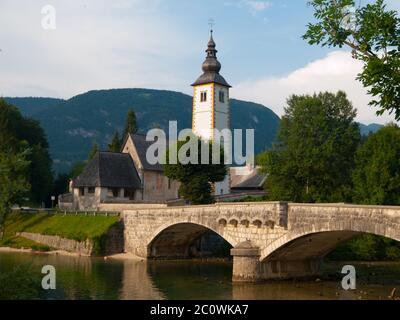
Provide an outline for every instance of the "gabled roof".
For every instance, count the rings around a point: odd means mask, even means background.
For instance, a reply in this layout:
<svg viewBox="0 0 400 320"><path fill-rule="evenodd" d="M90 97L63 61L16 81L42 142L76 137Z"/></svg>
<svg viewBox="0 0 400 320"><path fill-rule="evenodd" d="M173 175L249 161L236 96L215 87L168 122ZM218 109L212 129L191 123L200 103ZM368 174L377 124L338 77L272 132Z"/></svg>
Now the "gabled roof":
<svg viewBox="0 0 400 320"><path fill-rule="evenodd" d="M133 161L129 154L106 152L97 152L93 158L87 165L83 171L73 182L73 187L109 187L130 188L141 189L141 183Z"/></svg>
<svg viewBox="0 0 400 320"><path fill-rule="evenodd" d="M140 162L144 170L159 171L164 171L163 165L158 163L154 164L150 164L147 160L146 155L146 153L148 149L154 142L150 141L146 141L146 135L140 134L129 134L129 136L132 140L136 149L139 159Z"/></svg>

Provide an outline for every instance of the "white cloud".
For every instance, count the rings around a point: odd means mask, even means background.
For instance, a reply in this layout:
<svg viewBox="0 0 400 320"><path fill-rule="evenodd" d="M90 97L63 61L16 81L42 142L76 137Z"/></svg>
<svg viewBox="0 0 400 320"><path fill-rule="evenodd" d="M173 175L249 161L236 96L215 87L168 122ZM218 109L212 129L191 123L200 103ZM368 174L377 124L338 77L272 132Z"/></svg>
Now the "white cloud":
<svg viewBox="0 0 400 320"><path fill-rule="evenodd" d="M254 13L259 12L271 7L272 6L272 2L268 1L256 0L243 0L243 4L249 7L250 11Z"/></svg>
<svg viewBox="0 0 400 320"><path fill-rule="evenodd" d="M183 82L181 78L182 74L173 69L173 63L177 62L176 52L170 48L180 48L181 55L187 53L185 43L185 31L180 29L171 18L162 14L158 8L158 0L143 1L133 0L119 0L112 2L104 0L87 0L83 3L58 0L52 0L56 11L56 30L44 30L41 26L41 9L46 1L22 1L0 0L0 21L2 21L2 31L0 35L0 68L1 72L0 83L0 96L40 96L54 96L67 98L91 89L127 87L148 87L164 89L175 89ZM168 60L169 64L161 63ZM148 16L154 18L149 21Z"/></svg>
<svg viewBox="0 0 400 320"><path fill-rule="evenodd" d="M262 103L269 107L279 115L284 113L283 109L287 98L292 94L312 94L316 92L325 91L335 92L339 90L345 91L353 104L358 110L357 120L363 123L373 123L371 122L385 123L389 121L393 121L394 117L386 114L380 117L375 116L375 108L368 106L370 99L365 88L355 79L362 67L362 62L352 59L350 52L339 51L335 51L330 53L325 57L310 63L304 67L296 70L285 76L277 77L267 77L259 79L253 79L242 82L235 86L232 91L232 95L239 99L243 99Z"/></svg>
<svg viewBox="0 0 400 320"><path fill-rule="evenodd" d="M239 8L246 8L248 9L250 13L254 14L254 15L269 8L273 6L273 4L271 1L263 0L242 0L238 1L227 1L223 2L224 6L235 6Z"/></svg>

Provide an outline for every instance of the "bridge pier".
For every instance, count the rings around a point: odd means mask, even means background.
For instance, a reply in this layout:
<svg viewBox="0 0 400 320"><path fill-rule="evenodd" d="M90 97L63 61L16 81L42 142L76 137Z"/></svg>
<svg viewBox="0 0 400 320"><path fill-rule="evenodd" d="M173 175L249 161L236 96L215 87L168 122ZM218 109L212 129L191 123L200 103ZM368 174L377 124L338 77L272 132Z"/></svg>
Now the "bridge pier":
<svg viewBox="0 0 400 320"><path fill-rule="evenodd" d="M231 254L233 257L233 269L232 282L256 282L261 280L260 249L252 244L251 241L246 241L237 245L235 248L231 249Z"/></svg>
<svg viewBox="0 0 400 320"><path fill-rule="evenodd" d="M233 257L233 268L232 281L235 282L248 283L261 281L263 280L304 278L320 276L321 268L322 258L317 258L298 260L284 260L286 259L274 260L260 261L260 249L249 241L245 241L237 245L235 248L231 249L231 254Z"/></svg>

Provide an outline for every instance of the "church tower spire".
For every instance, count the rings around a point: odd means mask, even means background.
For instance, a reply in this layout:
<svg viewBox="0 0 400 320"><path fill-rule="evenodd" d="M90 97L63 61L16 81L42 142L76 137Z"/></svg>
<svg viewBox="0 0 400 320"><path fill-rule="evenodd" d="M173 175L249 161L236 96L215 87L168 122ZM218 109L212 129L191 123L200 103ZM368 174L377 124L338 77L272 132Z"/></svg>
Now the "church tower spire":
<svg viewBox="0 0 400 320"><path fill-rule="evenodd" d="M231 87L220 73L221 65L217 58L216 44L213 37L213 30L211 29L206 51L206 58L202 65L202 69L203 73L192 85L194 89L193 100L192 131L205 140L215 140L217 130L220 132L225 129L230 129L230 119L229 90ZM214 184L215 195L230 194L230 179L228 174L224 181Z"/></svg>
<svg viewBox="0 0 400 320"><path fill-rule="evenodd" d="M207 53L206 58L202 65L203 74L191 85L194 86L209 83L217 83L227 87L231 87L226 81L219 73L221 69L221 65L217 58L216 44L213 38L213 31L211 28L210 33L210 38L205 52Z"/></svg>

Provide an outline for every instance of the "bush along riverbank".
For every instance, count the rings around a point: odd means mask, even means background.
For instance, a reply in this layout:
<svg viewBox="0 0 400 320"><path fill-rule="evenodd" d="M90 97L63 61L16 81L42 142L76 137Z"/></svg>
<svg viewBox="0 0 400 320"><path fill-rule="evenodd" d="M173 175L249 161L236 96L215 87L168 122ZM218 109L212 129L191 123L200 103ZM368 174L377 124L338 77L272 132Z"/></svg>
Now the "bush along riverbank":
<svg viewBox="0 0 400 320"><path fill-rule="evenodd" d="M0 242L0 246L15 248L30 248L36 251L48 251L54 249L59 249L86 255L104 255L122 252L123 248L123 228L119 217L115 216L91 216L82 214L74 215L67 215L43 213L28 213L14 212L8 216L5 225L5 233Z"/></svg>
<svg viewBox="0 0 400 320"><path fill-rule="evenodd" d="M370 234L364 234L355 237L352 239L340 245L326 257L327 259L333 261L400 261L400 242L383 237Z"/></svg>

